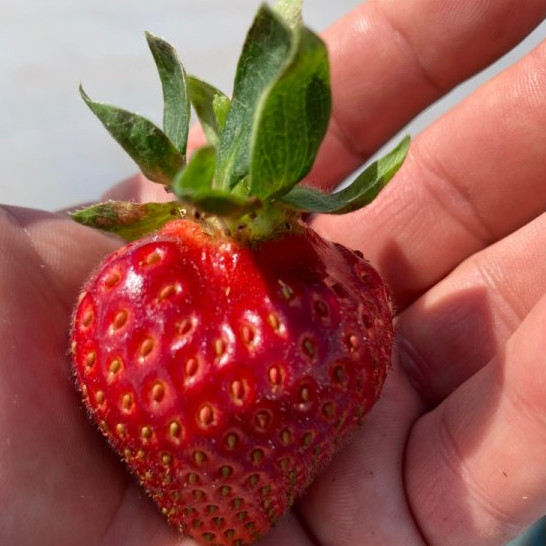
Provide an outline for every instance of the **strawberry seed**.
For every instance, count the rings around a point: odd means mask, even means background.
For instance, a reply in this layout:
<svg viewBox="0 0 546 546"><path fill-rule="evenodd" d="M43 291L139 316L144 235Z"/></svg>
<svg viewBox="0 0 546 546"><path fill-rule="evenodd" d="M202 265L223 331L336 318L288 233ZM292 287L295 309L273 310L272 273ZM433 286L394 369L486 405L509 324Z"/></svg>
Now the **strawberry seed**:
<svg viewBox="0 0 546 546"><path fill-rule="evenodd" d="M91 369L95 364L97 355L95 351L91 351L86 354L84 361L85 362L85 366L87 369Z"/></svg>
<svg viewBox="0 0 546 546"><path fill-rule="evenodd" d="M141 361L142 361L150 354L154 347L154 341L152 338L148 337L141 342L139 349L139 353Z"/></svg>
<svg viewBox="0 0 546 546"><path fill-rule="evenodd" d="M112 323L111 327L113 331L118 330L123 327L126 323L128 319L128 314L126 310L120 310L115 316Z"/></svg>
<svg viewBox="0 0 546 546"><path fill-rule="evenodd" d="M243 405L243 400L246 395L247 388L244 380L236 380L231 383L230 388L230 395L232 400L236 405L241 406Z"/></svg>
<svg viewBox="0 0 546 546"><path fill-rule="evenodd" d="M121 409L124 413L128 413L133 409L134 403L134 398L132 393L126 393L122 395L120 407L121 405Z"/></svg>
<svg viewBox="0 0 546 546"><path fill-rule="evenodd" d="M231 450L235 449L239 441L238 435L237 434L232 432L227 435L224 442L227 449Z"/></svg>
<svg viewBox="0 0 546 546"><path fill-rule="evenodd" d="M140 434L142 439L146 441L147 439L148 441L151 437L153 432L152 427L148 425L145 425L141 427Z"/></svg>
<svg viewBox="0 0 546 546"><path fill-rule="evenodd" d="M204 428L208 428L216 424L216 412L213 406L209 404L205 404L199 409L197 416L197 420L200 427Z"/></svg>
<svg viewBox="0 0 546 546"><path fill-rule="evenodd" d="M181 433L182 431L181 426L179 422L175 420L174 420L169 423L168 429L168 433L171 439L177 443L180 441Z"/></svg>

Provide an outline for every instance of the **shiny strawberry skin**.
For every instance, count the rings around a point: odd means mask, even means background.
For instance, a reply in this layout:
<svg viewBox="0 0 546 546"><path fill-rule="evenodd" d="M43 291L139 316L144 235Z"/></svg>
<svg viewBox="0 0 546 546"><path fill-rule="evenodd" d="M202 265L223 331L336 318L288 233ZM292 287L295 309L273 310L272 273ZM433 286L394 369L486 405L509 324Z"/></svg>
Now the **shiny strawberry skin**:
<svg viewBox="0 0 546 546"><path fill-rule="evenodd" d="M201 543L236 546L251 543L275 522L320 469L327 463L377 400L389 366L392 341L391 305L387 289L374 269L358 254L324 240L307 227L300 226L293 232L248 248L225 236L207 234L200 223L188 219L167 223L159 232L129 244L106 258L84 287L74 317L71 335L74 374L88 411L172 524Z"/></svg>

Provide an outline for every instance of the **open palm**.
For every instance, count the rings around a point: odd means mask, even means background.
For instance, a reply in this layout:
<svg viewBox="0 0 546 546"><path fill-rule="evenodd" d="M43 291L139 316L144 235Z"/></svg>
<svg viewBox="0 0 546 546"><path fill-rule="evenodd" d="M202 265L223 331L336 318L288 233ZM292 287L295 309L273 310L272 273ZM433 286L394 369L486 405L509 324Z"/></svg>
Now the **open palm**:
<svg viewBox="0 0 546 546"><path fill-rule="evenodd" d="M395 359L383 396L360 431L260 545L303 546L504 544L546 511L546 252L546 144L546 44L541 46L469 98L415 139L407 161L391 184L370 208L341 217L314 218L314 227L325 236L363 251L391 285L397 307ZM118 246L119 241L77 225L62 215L5 207L0 210L0 543L21 545L90 546L175 546L186 542L167 526L87 420L70 380L67 345L70 316L81 284L100 258ZM509 49L546 16L545 0L414 0L407 2L380 0L369 2L324 33L330 48L335 109L330 131L309 181L323 187L332 187L425 106ZM146 199L157 198L155 186L138 177L113 189L110 197Z"/></svg>

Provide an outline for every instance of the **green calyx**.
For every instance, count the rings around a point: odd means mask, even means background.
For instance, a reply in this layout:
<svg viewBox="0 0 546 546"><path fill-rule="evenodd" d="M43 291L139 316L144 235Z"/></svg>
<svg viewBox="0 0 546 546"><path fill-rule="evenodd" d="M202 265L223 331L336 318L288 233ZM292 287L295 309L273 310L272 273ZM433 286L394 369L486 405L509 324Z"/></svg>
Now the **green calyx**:
<svg viewBox="0 0 546 546"><path fill-rule="evenodd" d="M300 215L307 212L346 213L368 204L394 175L405 159L409 144L408 136L387 156L372 164L345 189L332 194L325 194L311 188L296 185L310 172L327 129L331 110L328 55L325 44L319 37L303 25L301 16L302 0L279 0L273 9L264 4L260 7L246 38L238 65L231 99L213 86L186 73L173 47L163 40L147 32L146 37L160 76L164 100L163 129L158 127L144 117L110 105L95 102L80 88L83 99L111 134L138 165L147 178L166 187L175 199L166 204L154 203L146 205L105 203L75 212L72 217L81 223L114 232L130 240L156 229L174 217L184 217L188 210L219 219L228 233L249 241L271 237L292 226ZM190 120L190 105L194 108L209 143L186 158L186 152Z"/></svg>

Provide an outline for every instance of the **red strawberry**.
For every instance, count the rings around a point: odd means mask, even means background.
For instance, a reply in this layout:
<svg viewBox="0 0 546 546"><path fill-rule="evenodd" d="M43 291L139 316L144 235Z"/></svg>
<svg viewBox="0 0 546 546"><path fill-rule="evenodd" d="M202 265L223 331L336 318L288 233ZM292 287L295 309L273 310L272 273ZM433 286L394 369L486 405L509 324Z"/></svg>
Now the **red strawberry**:
<svg viewBox="0 0 546 546"><path fill-rule="evenodd" d="M326 242L306 227L249 249L220 234L205 234L198 222L181 220L168 223L159 233L133 242L109 257L86 285L75 317L73 335L75 372L92 416L171 521L189 535L223 544L247 543L267 529L278 518L369 409L378 396L389 363L392 332L389 299L381 279L365 261L341 247Z"/></svg>
<svg viewBox="0 0 546 546"><path fill-rule="evenodd" d="M300 219L305 211L344 213L368 203L394 174L405 157L408 141L368 169L348 189L328 195L294 185L309 171L328 122L330 100L326 51L321 41L300 23L295 4L281 3L282 15L262 6L247 38L240 61L232 101L211 86L186 75L173 50L165 41L147 35L161 77L165 99L164 131L136 114L83 99L150 178L166 185L176 198L165 204L104 203L73 214L77 221L117 233L133 241L106 258L87 282L75 312L71 334L74 375L90 415L173 525L203 544L241 546L255 540L277 520L362 421L379 396L389 366L392 341L392 319L388 290L374 269L357 253L322 239ZM187 165L185 156L190 99L207 132L210 145L196 152ZM298 113L305 117L298 125L291 119Z"/></svg>

